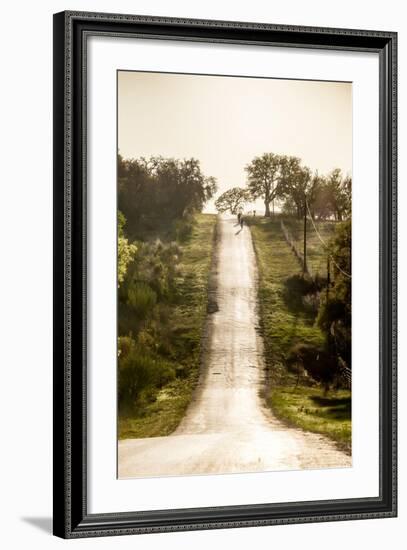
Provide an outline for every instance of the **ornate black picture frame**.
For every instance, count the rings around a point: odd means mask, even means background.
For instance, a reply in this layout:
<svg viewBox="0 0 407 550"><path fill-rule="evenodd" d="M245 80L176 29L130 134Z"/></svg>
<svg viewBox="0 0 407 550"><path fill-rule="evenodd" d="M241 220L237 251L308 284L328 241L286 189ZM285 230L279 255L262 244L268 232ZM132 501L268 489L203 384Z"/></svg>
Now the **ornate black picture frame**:
<svg viewBox="0 0 407 550"><path fill-rule="evenodd" d="M397 34L392 32L291 26L94 13L64 12L54 15L54 535L68 538L297 523L393 517L397 514L396 346L397 256L396 244L397 114ZM86 62L88 37L101 34L120 37L134 35L165 40L219 42L247 45L251 44L297 48L374 52L379 55L380 93L379 125L380 229L380 425L379 429L380 495L375 498L280 503L150 511L126 513L89 514L87 503L87 424L86 303L87 291L86 204Z"/></svg>

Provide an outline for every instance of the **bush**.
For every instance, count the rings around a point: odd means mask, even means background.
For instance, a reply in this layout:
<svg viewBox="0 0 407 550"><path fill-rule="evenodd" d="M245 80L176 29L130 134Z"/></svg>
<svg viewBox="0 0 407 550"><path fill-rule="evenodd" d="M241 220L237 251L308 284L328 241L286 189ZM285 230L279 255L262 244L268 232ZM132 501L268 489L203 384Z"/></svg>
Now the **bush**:
<svg viewBox="0 0 407 550"><path fill-rule="evenodd" d="M175 278L178 272L178 266L181 256L181 249L175 242L163 243L159 238L152 242L141 243L134 272L132 275L133 280L146 283L156 294L159 301L169 297L173 294Z"/></svg>
<svg viewBox="0 0 407 550"><path fill-rule="evenodd" d="M323 301L320 308L317 321L319 326L324 332L329 346L341 359L346 364L347 368L351 368L351 339L352 335L351 326L352 317L351 302L351 222L348 221L341 224L336 227L335 235L331 242L331 246L334 263L334 285L330 288L329 298Z"/></svg>
<svg viewBox="0 0 407 550"><path fill-rule="evenodd" d="M124 228L126 221L124 216L122 212L118 211L118 255L117 259L118 263L117 268L117 272L118 284L119 286L124 282L129 264L133 262L137 249L136 245L129 243L128 239L125 237Z"/></svg>
<svg viewBox="0 0 407 550"><path fill-rule="evenodd" d="M285 285L288 291L298 295L303 296L308 294L313 293L317 290L316 286L314 282L310 277L301 275L302 274L297 274L290 277L285 280Z"/></svg>
<svg viewBox="0 0 407 550"><path fill-rule="evenodd" d="M297 274L286 279L284 283L283 297L288 307L295 311L305 311L310 314L316 314L319 303L318 298L318 286L310 277Z"/></svg>
<svg viewBox="0 0 407 550"><path fill-rule="evenodd" d="M128 406L135 406L143 393L148 393L153 396L156 390L175 378L175 368L168 362L160 358L155 356L136 344L130 337L119 338L119 378L118 382L119 390L119 407Z"/></svg>
<svg viewBox="0 0 407 550"><path fill-rule="evenodd" d="M128 304L132 309L138 320L142 320L146 318L148 314L152 311L157 301L157 295L146 283L140 282L133 282L130 286L128 291L127 300Z"/></svg>
<svg viewBox="0 0 407 550"><path fill-rule="evenodd" d="M337 373L337 363L336 358L322 347L309 344L300 343L293 346L287 355L286 362L288 369L297 373L299 378L302 369L317 382L322 382L326 391L334 380Z"/></svg>
<svg viewBox="0 0 407 550"><path fill-rule="evenodd" d="M174 229L175 239L180 242L184 242L189 239L192 233L194 225L191 217L186 219L179 219L175 221L173 225Z"/></svg>

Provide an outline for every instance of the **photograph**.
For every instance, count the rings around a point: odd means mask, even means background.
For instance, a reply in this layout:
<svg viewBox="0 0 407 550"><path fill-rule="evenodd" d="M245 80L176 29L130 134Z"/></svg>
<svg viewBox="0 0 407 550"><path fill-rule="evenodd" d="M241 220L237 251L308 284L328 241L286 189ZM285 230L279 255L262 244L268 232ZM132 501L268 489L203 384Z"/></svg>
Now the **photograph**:
<svg viewBox="0 0 407 550"><path fill-rule="evenodd" d="M330 26L312 19L299 25L288 10L285 25L270 17L238 20L226 13L216 19L133 14L60 10L53 18L53 534L66 539L192 531L287 525L288 531L299 532L300 524L353 522L397 517L397 33L388 19L368 30L366 13L355 27L331 18Z"/></svg>
<svg viewBox="0 0 407 550"><path fill-rule="evenodd" d="M352 467L352 82L117 70L117 475L119 479L268 472Z"/></svg>

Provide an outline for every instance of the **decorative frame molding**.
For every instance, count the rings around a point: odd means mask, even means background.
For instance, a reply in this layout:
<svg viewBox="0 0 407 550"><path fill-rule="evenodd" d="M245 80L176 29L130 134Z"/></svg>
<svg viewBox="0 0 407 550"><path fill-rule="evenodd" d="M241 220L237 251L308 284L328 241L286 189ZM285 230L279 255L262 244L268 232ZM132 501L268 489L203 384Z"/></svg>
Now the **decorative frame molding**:
<svg viewBox="0 0 407 550"><path fill-rule="evenodd" d="M239 527L392 517L397 515L397 193L397 33L390 32L203 20L68 11L54 15L54 535L66 538ZM168 510L127 513L87 514L86 342L86 257L86 60L87 36L101 35L247 44L316 49L328 49L375 52L379 54L380 92L380 150L379 154L380 220L380 428L380 497L372 498Z"/></svg>

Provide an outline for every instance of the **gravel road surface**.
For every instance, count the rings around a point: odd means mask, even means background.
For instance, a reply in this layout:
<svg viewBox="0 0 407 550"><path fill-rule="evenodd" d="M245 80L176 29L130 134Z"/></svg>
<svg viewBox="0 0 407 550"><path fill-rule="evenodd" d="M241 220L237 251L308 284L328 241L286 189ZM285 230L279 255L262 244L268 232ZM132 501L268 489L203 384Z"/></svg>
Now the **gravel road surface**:
<svg viewBox="0 0 407 550"><path fill-rule="evenodd" d="M257 274L256 261L249 227L240 228L232 218L222 217L219 221L213 299L219 309L208 316L202 374L192 402L182 422L174 433L166 437L121 440L118 444L119 478L171 475L229 473L316 468L351 467L351 457L340 451L325 437L286 426L275 418L264 406L260 394L264 386L263 344L257 330L258 324L256 289Z"/></svg>

